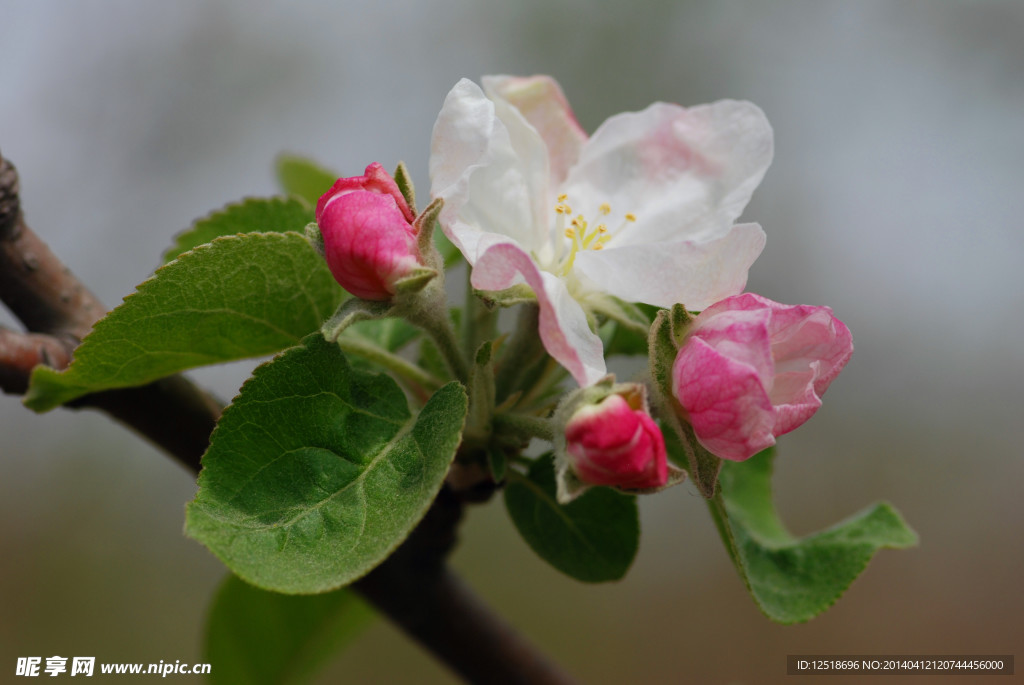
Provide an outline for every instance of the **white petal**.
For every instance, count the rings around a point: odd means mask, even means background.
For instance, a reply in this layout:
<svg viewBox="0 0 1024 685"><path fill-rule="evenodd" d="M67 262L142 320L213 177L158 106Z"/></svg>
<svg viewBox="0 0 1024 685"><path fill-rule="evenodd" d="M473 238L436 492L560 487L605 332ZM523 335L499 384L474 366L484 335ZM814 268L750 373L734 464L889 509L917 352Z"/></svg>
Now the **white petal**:
<svg viewBox="0 0 1024 685"><path fill-rule="evenodd" d="M476 84L463 78L449 93L434 126L430 157L431 195L446 200L440 218L443 230L463 252L470 263L475 263L482 252L479 242L489 234L494 234L484 244L510 239L531 250L540 249L547 242L547 226L537 220L542 207L548 203L546 150L539 135L506 103L493 104Z"/></svg>
<svg viewBox="0 0 1024 685"><path fill-rule="evenodd" d="M679 302L691 310L701 310L722 299L742 292L746 284L749 269L764 247L766 237L758 224L740 224L735 226L721 239L704 242L657 243L579 252L573 269L587 289L604 291L628 302L641 302L667 308Z"/></svg>
<svg viewBox="0 0 1024 685"><path fill-rule="evenodd" d="M552 185L559 186L565 179L571 166L576 163L587 136L577 121L558 83L551 76L516 77L515 76L484 76L482 81L485 92L494 100L504 100L521 113L525 119L540 135L546 145L549 158Z"/></svg>
<svg viewBox="0 0 1024 685"><path fill-rule="evenodd" d="M593 217L601 203L611 204L610 228L617 214L635 213L637 221L612 240L618 245L687 240L705 241L725 235L744 208L771 161L773 148L772 130L762 111L752 103L726 100L687 109L676 105L655 103L642 112L619 114L607 120L584 146L579 162L571 171L564 187L572 206Z"/></svg>
<svg viewBox="0 0 1024 685"><path fill-rule="evenodd" d="M539 306L539 333L545 348L551 356L570 372L578 384L583 387L593 384L607 374L601 340L589 327L586 315L581 306L569 293L564 282L553 274L539 269L528 254L514 244L507 243L492 246L482 254L473 270L471 279L473 287L484 290L502 290L524 280L536 294Z"/></svg>

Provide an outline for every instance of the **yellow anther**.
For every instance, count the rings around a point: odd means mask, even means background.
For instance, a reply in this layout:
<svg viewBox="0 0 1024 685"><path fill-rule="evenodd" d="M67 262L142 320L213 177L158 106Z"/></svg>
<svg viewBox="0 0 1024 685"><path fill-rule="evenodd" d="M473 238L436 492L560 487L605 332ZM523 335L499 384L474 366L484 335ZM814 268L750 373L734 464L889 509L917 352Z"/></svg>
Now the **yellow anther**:
<svg viewBox="0 0 1024 685"><path fill-rule="evenodd" d="M562 193L564 194L560 194L557 198L558 203L564 203L567 199L567 194Z"/></svg>
<svg viewBox="0 0 1024 685"><path fill-rule="evenodd" d="M564 276L571 272L577 255L582 251L591 250L601 250L630 223L637 220L636 215L632 213L625 214L622 223L612 231L606 223L598 223L591 229L583 213L572 217L572 210L566 202L567 196L563 194L558 196L559 204L555 206L558 217L554 230L564 233L569 242L562 246L558 264L559 273ZM597 209L600 218L611 215L611 207L609 203L601 203ZM565 218L568 218L571 227L565 228Z"/></svg>

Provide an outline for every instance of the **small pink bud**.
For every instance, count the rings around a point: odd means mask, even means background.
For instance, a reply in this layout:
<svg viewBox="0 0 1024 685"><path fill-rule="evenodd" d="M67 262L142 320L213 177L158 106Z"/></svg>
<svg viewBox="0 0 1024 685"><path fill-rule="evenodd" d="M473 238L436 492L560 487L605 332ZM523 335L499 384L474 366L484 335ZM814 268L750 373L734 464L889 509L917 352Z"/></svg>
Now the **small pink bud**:
<svg viewBox="0 0 1024 685"><path fill-rule="evenodd" d="M750 293L724 299L698 314L676 358L672 373L673 391L702 446L722 458L741 462L775 443L775 438L804 424L821 405L821 397L852 355L853 348L850 330L832 315L831 308L800 305L784 305Z"/></svg>
<svg viewBox="0 0 1024 685"><path fill-rule="evenodd" d="M327 264L337 282L355 296L367 300L386 300L396 293L395 283L421 265L413 222L414 216L396 183L380 164L375 162L368 166L363 176L339 179L330 190L319 199L316 209L316 220L322 234Z"/></svg>
<svg viewBox="0 0 1024 685"><path fill-rule="evenodd" d="M659 488L667 484L668 476L665 444L660 430L643 406L644 401L641 393L631 393L628 398L619 394L611 394L597 404L587 405L577 410L565 425L566 447L572 470L581 481L588 484L614 486L629 489Z"/></svg>

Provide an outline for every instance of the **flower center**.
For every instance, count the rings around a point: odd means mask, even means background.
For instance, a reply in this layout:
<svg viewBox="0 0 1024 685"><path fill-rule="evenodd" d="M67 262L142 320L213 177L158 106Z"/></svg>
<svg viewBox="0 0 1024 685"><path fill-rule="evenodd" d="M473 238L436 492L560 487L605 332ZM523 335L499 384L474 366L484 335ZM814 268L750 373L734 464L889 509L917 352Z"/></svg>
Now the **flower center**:
<svg viewBox="0 0 1024 685"><path fill-rule="evenodd" d="M556 234L562 234L570 241L568 247L569 253L561 258L555 272L563 277L568 275L571 270L577 254L583 250L602 250L611 239L622 231L627 225L636 221L636 216L632 213L626 213L621 224L615 230L609 230L606 223L600 222L592 227L583 214L577 214L574 218L572 209L567 203L567 195L563 194L558 196L554 210L556 214ZM613 210L607 202L598 207L598 213L601 218L609 216Z"/></svg>

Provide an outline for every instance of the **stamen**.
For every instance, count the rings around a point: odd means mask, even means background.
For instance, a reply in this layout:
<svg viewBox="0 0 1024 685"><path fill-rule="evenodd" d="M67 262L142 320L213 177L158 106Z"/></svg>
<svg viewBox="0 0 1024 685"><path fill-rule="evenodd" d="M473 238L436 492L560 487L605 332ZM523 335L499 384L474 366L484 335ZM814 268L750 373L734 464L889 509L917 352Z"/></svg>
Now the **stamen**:
<svg viewBox="0 0 1024 685"><path fill-rule="evenodd" d="M611 232L605 223L598 223L593 230L588 231L589 225L583 213L572 216L573 210L567 203L568 195L563 193L558 195L555 207L556 217L556 231L571 241L568 245L568 254L565 256L566 244L557 240L556 258L561 276L569 275L579 250L602 250L611 239L625 228L628 224L636 221L636 214L626 213L620 226ZM602 203L598 208L599 215L606 216L611 215L611 207L609 203ZM567 218L569 226L565 226Z"/></svg>

